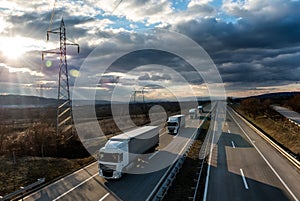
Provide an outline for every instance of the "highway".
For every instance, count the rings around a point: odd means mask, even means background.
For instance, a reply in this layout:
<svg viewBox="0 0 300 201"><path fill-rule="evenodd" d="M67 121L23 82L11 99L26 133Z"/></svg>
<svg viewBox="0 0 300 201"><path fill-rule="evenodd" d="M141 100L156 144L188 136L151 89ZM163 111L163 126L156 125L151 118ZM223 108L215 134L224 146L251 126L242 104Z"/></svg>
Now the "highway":
<svg viewBox="0 0 300 201"><path fill-rule="evenodd" d="M204 196L204 201L224 201L241 200L246 201L251 200L255 201L276 200L282 201L287 200L300 200L300 171L263 139L236 114L228 106L226 117L226 121L223 127L218 143L212 146L212 151L209 157L209 166L208 170Z"/></svg>
<svg viewBox="0 0 300 201"><path fill-rule="evenodd" d="M279 106L273 105L270 107L273 109L288 119L289 119L293 122L299 125L300 125L300 114L287 108Z"/></svg>
<svg viewBox="0 0 300 201"><path fill-rule="evenodd" d="M133 172L132 174L125 174L120 180L111 180L107 181L98 175L98 171L97 162L90 165L49 185L26 197L24 200L28 201L35 200L106 200L120 200L129 201L133 200L138 201L143 201L147 199L170 164L176 160L179 154L178 153L182 154L184 148L197 128L204 121L192 120L186 117L186 127L181 129L178 135L174 136L167 133L161 127L159 151L150 154L144 155L139 160L134 163Z"/></svg>

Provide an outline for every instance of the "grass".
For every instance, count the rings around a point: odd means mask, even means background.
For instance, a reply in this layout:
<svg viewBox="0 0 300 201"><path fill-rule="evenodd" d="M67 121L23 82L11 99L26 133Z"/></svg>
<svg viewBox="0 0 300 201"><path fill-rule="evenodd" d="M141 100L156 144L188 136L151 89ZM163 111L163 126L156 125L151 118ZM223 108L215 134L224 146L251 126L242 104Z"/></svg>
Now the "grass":
<svg viewBox="0 0 300 201"><path fill-rule="evenodd" d="M45 178L46 182L49 182L63 175L69 174L69 173L79 169L89 163L95 160L93 157L88 157L80 159L55 158L47 157L42 158L40 157L32 157L26 156L20 157L16 157L16 164L12 163L14 159L2 156L0 158L1 161L0 166L0 195L3 196L11 192L19 189L32 183L37 181L37 179L41 178Z"/></svg>
<svg viewBox="0 0 300 201"><path fill-rule="evenodd" d="M262 116L254 118L237 107L235 107L235 111L236 110L244 117L255 125L268 136L281 145L281 146L299 157L300 153L300 128L296 128L296 126L294 125L290 125L280 119L276 120L273 120L272 117L268 116Z"/></svg>

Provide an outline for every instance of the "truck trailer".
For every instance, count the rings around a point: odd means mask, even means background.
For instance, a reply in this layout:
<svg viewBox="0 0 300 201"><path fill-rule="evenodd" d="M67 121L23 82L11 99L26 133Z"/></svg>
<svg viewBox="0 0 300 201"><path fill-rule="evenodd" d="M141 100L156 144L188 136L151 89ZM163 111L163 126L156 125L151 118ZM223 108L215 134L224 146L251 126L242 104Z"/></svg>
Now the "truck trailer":
<svg viewBox="0 0 300 201"><path fill-rule="evenodd" d="M185 115L181 115L183 114L179 115L170 116L167 121L167 127L170 134L177 134L179 131L179 129L185 126Z"/></svg>
<svg viewBox="0 0 300 201"><path fill-rule="evenodd" d="M116 179L120 178L125 171L129 169L132 163L137 157L146 152L158 146L159 142L159 126L143 126L145 127L140 127L131 131L123 133L119 135L113 137L108 140L104 147L99 150L98 163L99 171L99 175L107 179Z"/></svg>

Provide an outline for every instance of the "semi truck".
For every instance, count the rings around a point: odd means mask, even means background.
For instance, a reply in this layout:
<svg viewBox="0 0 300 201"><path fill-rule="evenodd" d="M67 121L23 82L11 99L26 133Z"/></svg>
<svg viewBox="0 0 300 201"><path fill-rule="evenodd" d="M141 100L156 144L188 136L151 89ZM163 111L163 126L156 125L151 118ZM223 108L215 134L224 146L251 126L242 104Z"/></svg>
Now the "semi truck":
<svg viewBox="0 0 300 201"><path fill-rule="evenodd" d="M138 128L131 131L125 132L110 138L106 143L99 151L98 161L99 175L107 179L120 179L124 172L130 169L134 161L138 157L142 154L152 149L154 150L159 144L159 126L144 126Z"/></svg>
<svg viewBox="0 0 300 201"><path fill-rule="evenodd" d="M167 127L170 134L178 134L180 128L184 127L185 125L185 115L179 114L181 115L178 115L170 116L167 121Z"/></svg>
<svg viewBox="0 0 300 201"><path fill-rule="evenodd" d="M199 105L201 106L198 106L198 109L199 113L203 113L203 106Z"/></svg>
<svg viewBox="0 0 300 201"><path fill-rule="evenodd" d="M192 109L190 109L189 112L190 119L196 119L198 115L196 114L198 113L196 109L194 108Z"/></svg>

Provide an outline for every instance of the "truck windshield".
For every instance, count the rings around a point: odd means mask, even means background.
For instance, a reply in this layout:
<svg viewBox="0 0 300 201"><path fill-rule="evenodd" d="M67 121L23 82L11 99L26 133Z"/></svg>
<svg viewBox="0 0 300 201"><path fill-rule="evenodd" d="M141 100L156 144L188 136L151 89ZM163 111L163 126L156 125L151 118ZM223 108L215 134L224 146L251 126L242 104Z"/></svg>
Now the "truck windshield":
<svg viewBox="0 0 300 201"><path fill-rule="evenodd" d="M100 152L99 155L99 160L104 162L108 162L117 163L122 160L122 154L114 153L110 153Z"/></svg>
<svg viewBox="0 0 300 201"><path fill-rule="evenodd" d="M177 122L169 122L168 121L167 126L177 126Z"/></svg>

